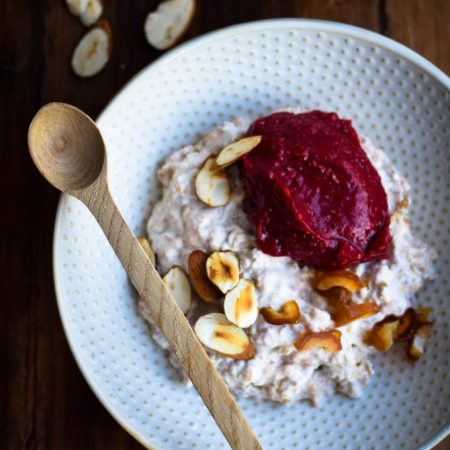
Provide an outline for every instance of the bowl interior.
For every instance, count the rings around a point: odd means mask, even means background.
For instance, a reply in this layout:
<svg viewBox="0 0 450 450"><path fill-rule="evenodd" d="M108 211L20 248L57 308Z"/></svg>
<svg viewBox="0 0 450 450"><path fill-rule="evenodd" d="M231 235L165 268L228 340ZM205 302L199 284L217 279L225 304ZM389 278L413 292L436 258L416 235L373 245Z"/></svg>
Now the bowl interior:
<svg viewBox="0 0 450 450"><path fill-rule="evenodd" d="M287 106L334 111L352 120L358 132L368 136L374 144L383 148L411 184L411 217L415 231L438 250L439 257L436 264L438 277L420 292L418 302L433 306L437 323L424 358L414 367L405 362L403 347L399 346L389 353L375 357L375 376L361 399L354 401L337 395L317 410L305 402L286 406L240 398L239 402L265 449L365 449L374 448L409 449L419 447L449 422L449 315L446 303L449 296L449 227L448 223L450 132L447 121L450 102L447 88L424 68L393 50L384 39L375 44L374 36L350 27L298 21L278 21L227 30L183 47L142 72L115 99L100 117L99 124L108 147L111 189L123 214L135 233L142 233L152 204L157 195L155 174L158 163L177 148L194 141L202 133L236 115L256 117ZM141 443L161 449L220 449L228 446L195 391L179 384L177 375L150 337L145 323L137 314L135 294L101 231L84 206L73 198L62 196L55 234L55 277L60 310L71 346L86 378L107 408Z"/></svg>

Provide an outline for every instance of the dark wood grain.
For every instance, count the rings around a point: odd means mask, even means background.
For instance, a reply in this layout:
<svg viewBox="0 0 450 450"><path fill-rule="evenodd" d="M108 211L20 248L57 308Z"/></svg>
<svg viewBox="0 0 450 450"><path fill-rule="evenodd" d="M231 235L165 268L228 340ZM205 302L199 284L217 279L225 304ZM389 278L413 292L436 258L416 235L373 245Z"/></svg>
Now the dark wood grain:
<svg viewBox="0 0 450 450"><path fill-rule="evenodd" d="M27 152L26 135L28 124L39 106L51 100L71 102L95 117L118 89L138 71L162 53L147 46L142 30L145 14L157 5L157 0L105 0L105 15L111 22L114 39L112 59L102 73L90 80L79 79L71 72L69 64L72 49L85 30L67 11L63 0L1 0L0 5L0 185L3 193L0 226L0 279L3 290L0 306L0 394L0 449L68 449L92 449L125 450L142 448L110 416L94 396L79 372L65 340L57 310L53 285L51 260L53 225L59 194L45 183L33 168ZM197 14L185 39L231 24L264 18L285 17L301 17L340 21L360 26L386 34L413 48L448 73L450 69L450 55L448 48L450 37L450 3L445 0L199 0ZM450 447L448 440L437 447L442 450Z"/></svg>

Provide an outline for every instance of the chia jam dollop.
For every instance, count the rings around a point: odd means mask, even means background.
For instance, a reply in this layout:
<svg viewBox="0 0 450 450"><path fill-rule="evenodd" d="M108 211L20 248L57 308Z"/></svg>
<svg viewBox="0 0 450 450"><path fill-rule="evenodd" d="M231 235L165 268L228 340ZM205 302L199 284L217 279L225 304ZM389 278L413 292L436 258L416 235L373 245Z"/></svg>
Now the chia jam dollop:
<svg viewBox="0 0 450 450"><path fill-rule="evenodd" d="M337 114L316 111L299 114L281 112L256 120L249 128L247 135L262 135L262 141L254 150L241 158L240 173L245 192L244 207L249 218L255 227L259 246L264 253L275 256L289 256L305 264L324 269L341 269L363 262L389 258L390 236L387 198L378 173L369 160L350 121L340 119Z"/></svg>

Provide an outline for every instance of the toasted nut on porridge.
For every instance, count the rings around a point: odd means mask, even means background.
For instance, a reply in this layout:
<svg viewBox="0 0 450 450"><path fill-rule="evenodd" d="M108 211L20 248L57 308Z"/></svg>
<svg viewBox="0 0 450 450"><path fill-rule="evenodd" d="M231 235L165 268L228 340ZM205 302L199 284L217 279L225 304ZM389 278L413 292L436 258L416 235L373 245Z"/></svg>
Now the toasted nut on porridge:
<svg viewBox="0 0 450 450"><path fill-rule="evenodd" d="M258 311L257 302L255 296L255 288L253 282L243 279L242 278L235 287L226 294L224 302L224 311L228 320L239 327L244 328L251 326L257 320Z"/></svg>
<svg viewBox="0 0 450 450"><path fill-rule="evenodd" d="M379 310L378 306L373 301L370 301L359 304L345 304L337 303L331 308L333 308L331 316L334 321L336 326L339 327L347 324L353 321L362 319L376 314Z"/></svg>
<svg viewBox="0 0 450 450"><path fill-rule="evenodd" d="M196 176L195 183L196 193L201 201L211 207L223 206L229 202L231 195L230 183L224 169L218 171L215 160L215 155L207 159Z"/></svg>
<svg viewBox="0 0 450 450"><path fill-rule="evenodd" d="M156 11L149 13L144 26L145 36L150 45L160 50L164 50L174 45L180 39L187 29L191 22L195 11L195 0L166 0L159 5Z"/></svg>
<svg viewBox="0 0 450 450"><path fill-rule="evenodd" d="M261 308L260 312L266 321L271 324L275 325L294 324L300 322L300 310L298 305L295 300L289 300L283 304L279 311L277 311L270 307Z"/></svg>
<svg viewBox="0 0 450 450"><path fill-rule="evenodd" d="M217 166L220 168L225 168L237 161L244 155L248 153L252 150L261 142L262 136L249 136L241 139L228 145L221 150L216 159Z"/></svg>
<svg viewBox="0 0 450 450"><path fill-rule="evenodd" d="M209 348L221 354L235 359L239 359L243 360L250 359L254 356L254 347L247 335L243 330L229 321L223 313L211 313L203 316L198 319L194 327L196 333L200 341Z"/></svg>
<svg viewBox="0 0 450 450"><path fill-rule="evenodd" d="M396 331L395 339L401 341L409 340L412 338L417 327L417 320L418 320L416 311L412 308L408 308L402 316L398 317L399 321L399 325Z"/></svg>
<svg viewBox="0 0 450 450"><path fill-rule="evenodd" d="M217 301L223 297L222 292L208 279L206 268L206 263L208 256L206 253L200 250L195 250L189 255L188 262L188 270L190 279L192 286L199 297L204 301L208 303L212 303Z"/></svg>
<svg viewBox="0 0 450 450"><path fill-rule="evenodd" d="M340 286L335 286L325 291L321 291L320 294L324 296L328 300L332 301L333 303L350 304L352 301L352 293L345 288Z"/></svg>
<svg viewBox="0 0 450 450"><path fill-rule="evenodd" d="M206 264L206 269L208 277L224 294L237 285L239 281L240 272L239 271L239 261L234 252L228 251L223 252L219 251L214 251L208 258Z"/></svg>
<svg viewBox="0 0 450 450"><path fill-rule="evenodd" d="M87 32L77 45L74 51L71 62L73 71L80 77L90 77L96 74L102 70L108 61L111 53L111 30L109 24L106 20L102 20L94 28Z"/></svg>
<svg viewBox="0 0 450 450"><path fill-rule="evenodd" d="M143 236L141 236L137 238L140 244L151 261L154 267L156 264L156 260L155 255L151 247L149 241Z"/></svg>
<svg viewBox="0 0 450 450"><path fill-rule="evenodd" d="M179 266L174 266L169 270L163 278L164 283L172 295L180 309L184 314L187 314L190 308L192 295L191 292L191 288L187 277L183 270Z"/></svg>
<svg viewBox="0 0 450 450"><path fill-rule="evenodd" d="M408 348L407 353L408 360L412 362L416 362L423 354L425 350L425 346L427 341L431 334L432 328L432 323L424 323L419 326L412 339Z"/></svg>
<svg viewBox="0 0 450 450"><path fill-rule="evenodd" d="M392 347L400 321L394 318L388 318L376 324L369 333L367 337L367 343L383 353L388 350Z"/></svg>
<svg viewBox="0 0 450 450"><path fill-rule="evenodd" d="M341 332L338 330L329 330L331 331L315 332L307 332L299 336L294 343L295 348L300 351L305 351L320 348L330 352L336 352L342 350L341 339Z"/></svg>
<svg viewBox="0 0 450 450"><path fill-rule="evenodd" d="M321 291L326 291L332 288L337 286L342 287L346 289L351 292L354 292L368 285L367 280L363 280L359 278L356 274L350 271L346 270L337 270L333 271L326 271L328 272L318 271L316 274L314 282L314 287Z"/></svg>
<svg viewBox="0 0 450 450"><path fill-rule="evenodd" d="M103 11L103 6L101 0L88 0L85 10L80 14L80 19L83 25L90 26L97 22L101 15Z"/></svg>
<svg viewBox="0 0 450 450"><path fill-rule="evenodd" d="M81 15L86 9L87 8L88 0L66 0L66 3L70 12L74 15L77 16Z"/></svg>

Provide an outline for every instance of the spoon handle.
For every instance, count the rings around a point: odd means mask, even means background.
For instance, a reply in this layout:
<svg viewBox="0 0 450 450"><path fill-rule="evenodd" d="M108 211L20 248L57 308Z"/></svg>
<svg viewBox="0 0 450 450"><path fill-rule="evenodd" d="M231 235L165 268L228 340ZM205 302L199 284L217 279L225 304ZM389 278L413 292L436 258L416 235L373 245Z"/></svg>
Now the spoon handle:
<svg viewBox="0 0 450 450"><path fill-rule="evenodd" d="M117 207L110 193L105 177L100 176L98 180L88 188L71 193L86 204L98 222L136 289L148 308L152 317L165 336L217 424L233 449L246 450L262 449L249 424L221 378L214 368L209 358L183 313L179 309L139 242L128 226Z"/></svg>

